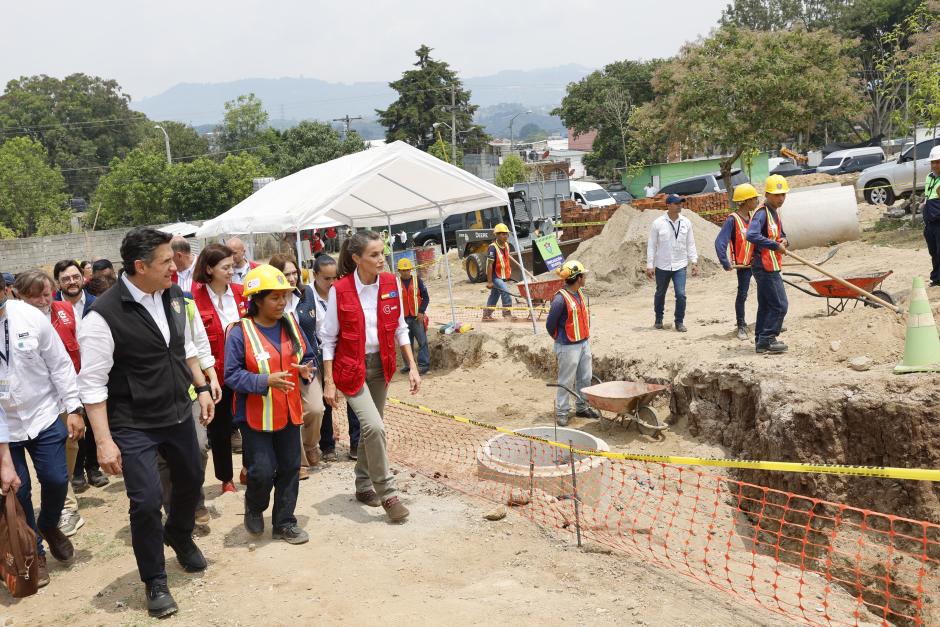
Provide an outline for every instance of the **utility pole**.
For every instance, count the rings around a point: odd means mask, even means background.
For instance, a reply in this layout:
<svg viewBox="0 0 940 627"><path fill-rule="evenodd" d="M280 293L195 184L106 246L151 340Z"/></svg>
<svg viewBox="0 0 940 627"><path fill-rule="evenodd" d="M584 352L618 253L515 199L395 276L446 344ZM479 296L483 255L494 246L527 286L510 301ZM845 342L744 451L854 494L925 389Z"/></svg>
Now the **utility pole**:
<svg viewBox="0 0 940 627"><path fill-rule="evenodd" d="M172 165L172 161L170 143L169 138L167 132L163 127L159 125L155 125L154 128L162 131L165 139L165 146L167 162L170 165Z"/></svg>
<svg viewBox="0 0 940 627"><path fill-rule="evenodd" d="M336 122L344 122L344 134L343 138L344 140L348 137L349 129L351 121L360 120L363 118L361 116L351 117L347 113L344 117L336 119L332 119L331 121Z"/></svg>
<svg viewBox="0 0 940 627"><path fill-rule="evenodd" d="M452 164L457 167L456 150L456 141L457 137L456 132L456 88L454 83L451 84L451 105L452 121L451 128L452 150Z"/></svg>

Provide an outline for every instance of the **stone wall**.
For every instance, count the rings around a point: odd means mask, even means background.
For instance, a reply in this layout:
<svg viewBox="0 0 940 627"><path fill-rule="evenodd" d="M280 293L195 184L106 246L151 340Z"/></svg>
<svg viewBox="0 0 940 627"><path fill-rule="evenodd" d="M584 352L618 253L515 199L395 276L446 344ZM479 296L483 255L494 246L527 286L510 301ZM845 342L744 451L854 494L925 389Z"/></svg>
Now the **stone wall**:
<svg viewBox="0 0 940 627"><path fill-rule="evenodd" d="M94 260L106 258L116 262L120 259L119 251L121 242L128 229L116 229L72 234L5 240L0 240L0 271L15 273L39 266L50 268L58 261L69 258L79 260Z"/></svg>

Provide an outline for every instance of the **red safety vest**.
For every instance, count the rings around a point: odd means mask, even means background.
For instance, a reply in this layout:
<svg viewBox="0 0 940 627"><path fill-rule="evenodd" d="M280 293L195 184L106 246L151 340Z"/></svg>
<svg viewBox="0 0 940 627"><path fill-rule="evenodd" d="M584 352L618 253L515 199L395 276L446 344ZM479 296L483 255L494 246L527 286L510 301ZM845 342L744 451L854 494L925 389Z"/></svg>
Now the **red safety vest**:
<svg viewBox="0 0 940 627"><path fill-rule="evenodd" d="M223 328L221 321L209 294L207 285L195 282L192 286L193 299L199 311L209 341L212 354L215 360L215 368L219 384L223 383L224 362L226 329ZM244 317L247 313L243 295L243 286L232 282L231 287L234 299L238 308L239 316Z"/></svg>
<svg viewBox="0 0 940 627"><path fill-rule="evenodd" d="M53 301L51 304L51 322L58 334L69 356L73 363L76 373L80 371L81 363L81 357L79 344L77 340L76 320L72 304L67 301Z"/></svg>
<svg viewBox="0 0 940 627"><path fill-rule="evenodd" d="M292 315L288 314L281 319L281 333L280 346L276 348L257 327L255 321L248 316L240 321L245 340L245 367L249 372L266 375L275 372L283 371L290 373L294 387L289 393L269 387L266 394L246 394L246 417L248 425L252 430L267 432L278 431L286 427L289 421L295 425L301 425L303 421L303 412L299 372L292 365L299 364L306 350L306 343Z"/></svg>
<svg viewBox="0 0 940 627"><path fill-rule="evenodd" d="M340 332L334 353L333 376L336 387L347 396L352 396L359 392L365 381L365 348L366 334L365 321L353 274L349 274L334 284ZM383 273L378 276L379 288L377 303L377 328L381 357L386 383L390 382L396 368L395 335L399 319L401 302L398 292L398 283L396 277L390 273Z"/></svg>
<svg viewBox="0 0 940 627"><path fill-rule="evenodd" d="M567 309L567 316L565 328L565 332L567 337L570 342L579 342L589 338L589 310L582 290L578 289L578 298L576 299L568 290L563 288L558 292L564 299ZM557 339L557 329L555 336Z"/></svg>
<svg viewBox="0 0 940 627"><path fill-rule="evenodd" d="M507 242L505 248L501 248L496 241L491 245L495 250L495 259L494 276L505 280L511 278L512 270L510 263L510 246Z"/></svg>
<svg viewBox="0 0 940 627"><path fill-rule="evenodd" d="M421 297L417 278L412 276L409 286L405 287L403 281L399 276L398 280L399 290L401 294L402 305L404 313L404 317L416 317L423 302Z"/></svg>
<svg viewBox="0 0 940 627"><path fill-rule="evenodd" d="M729 243L729 256L735 265L744 265L749 266L753 258L753 245L746 238L747 229L750 219L746 222L737 212L733 212L730 217L734 220L735 226L734 236Z"/></svg>
<svg viewBox="0 0 940 627"><path fill-rule="evenodd" d="M775 219L771 210L765 207L760 207L766 213L766 237L776 242L780 242L782 238L782 223L779 216ZM761 248L760 253L763 269L768 272L780 271L781 267L782 253L776 250L771 250L767 248Z"/></svg>

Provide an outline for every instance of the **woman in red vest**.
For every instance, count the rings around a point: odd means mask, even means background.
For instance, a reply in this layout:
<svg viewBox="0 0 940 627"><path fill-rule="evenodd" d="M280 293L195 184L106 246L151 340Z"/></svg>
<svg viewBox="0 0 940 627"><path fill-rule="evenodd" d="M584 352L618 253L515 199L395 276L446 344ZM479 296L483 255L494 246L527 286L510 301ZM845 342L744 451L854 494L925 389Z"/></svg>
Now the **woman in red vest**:
<svg viewBox="0 0 940 627"><path fill-rule="evenodd" d="M222 388L222 396L216 407L215 417L208 425L208 435L211 448L215 477L222 482L222 492L236 492L233 475L231 438L233 430L232 403L232 389L224 383L225 334L229 326L238 321L246 312L241 285L232 283L234 259L232 250L222 244L210 244L203 249L196 262L193 277L192 293L208 337L215 363L217 379Z"/></svg>
<svg viewBox="0 0 940 627"><path fill-rule="evenodd" d="M273 487L272 537L295 545L307 542L308 534L298 526L294 515L299 485L299 469L301 461L300 427L303 423L303 405L301 395L301 378L308 383L315 377L315 354L293 315L284 311L293 289L281 271L270 265L261 265L246 273L244 293L249 299L247 316L231 328L226 339L225 362L226 383L235 391L235 421L241 431L248 471L245 504L244 525L250 534L259 535L264 531L263 514L269 504Z"/></svg>
<svg viewBox="0 0 940 627"><path fill-rule="evenodd" d="M393 523L404 521L409 513L400 500L388 460L383 415L388 385L396 369L396 343L408 368L411 393L417 394L421 379L413 355L395 275L385 271L384 242L379 234L372 231L361 231L343 241L338 264L341 277L330 291L326 315L321 330L324 373L324 398L329 405L337 407L337 390L345 395L348 405L356 411L361 428L356 469L356 499L372 507L382 506Z"/></svg>

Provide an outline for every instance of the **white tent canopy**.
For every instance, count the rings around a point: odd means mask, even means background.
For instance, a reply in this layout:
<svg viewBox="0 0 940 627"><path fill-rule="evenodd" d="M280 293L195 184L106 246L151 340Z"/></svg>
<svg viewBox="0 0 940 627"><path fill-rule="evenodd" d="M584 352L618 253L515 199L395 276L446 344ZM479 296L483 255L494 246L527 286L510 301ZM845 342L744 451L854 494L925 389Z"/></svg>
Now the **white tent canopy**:
<svg viewBox="0 0 940 627"><path fill-rule="evenodd" d="M198 226L183 222L180 222L158 227L158 230L174 235L177 235L185 237L191 237L196 234L199 228Z"/></svg>
<svg viewBox="0 0 940 627"><path fill-rule="evenodd" d="M440 160L401 141L363 151L308 168L268 184L225 213L205 223L197 233L197 237L205 238L228 234L288 232L339 224L355 227L378 227L417 220L438 218L452 214L509 204L507 192L461 169Z"/></svg>

